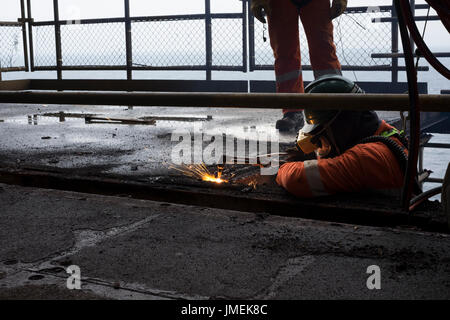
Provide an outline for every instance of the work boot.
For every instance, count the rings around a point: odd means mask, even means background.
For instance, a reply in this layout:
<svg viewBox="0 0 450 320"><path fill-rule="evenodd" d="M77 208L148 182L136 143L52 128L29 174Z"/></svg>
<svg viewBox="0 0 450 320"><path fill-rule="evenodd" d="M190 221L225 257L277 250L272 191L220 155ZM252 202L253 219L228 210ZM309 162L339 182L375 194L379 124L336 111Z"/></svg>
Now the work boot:
<svg viewBox="0 0 450 320"><path fill-rule="evenodd" d="M304 123L303 116L303 112L299 111L294 111L296 112L288 112L284 113L283 118L277 121L276 124L276 129L281 130L279 131L286 132L292 130L298 130L303 127Z"/></svg>

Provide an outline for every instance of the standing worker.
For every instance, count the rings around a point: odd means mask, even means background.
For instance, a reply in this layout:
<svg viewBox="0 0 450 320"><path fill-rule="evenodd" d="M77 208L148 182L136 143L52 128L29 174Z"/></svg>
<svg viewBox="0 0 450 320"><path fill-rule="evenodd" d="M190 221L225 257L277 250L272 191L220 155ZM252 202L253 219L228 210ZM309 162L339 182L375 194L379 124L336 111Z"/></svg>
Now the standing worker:
<svg viewBox="0 0 450 320"><path fill-rule="evenodd" d="M333 39L333 27L332 20L342 14L347 6L347 0L333 0L330 9L330 0L252 0L251 11L258 20L265 24L264 12L267 16L269 28L270 42L274 53L275 61L276 89L281 93L304 93L300 51L298 18L300 16L307 38L311 63L315 78L327 74L334 74L341 75L341 66L336 54L336 49ZM283 118L277 121L276 128L281 131L298 130L303 124L303 118L302 109L283 109Z"/></svg>

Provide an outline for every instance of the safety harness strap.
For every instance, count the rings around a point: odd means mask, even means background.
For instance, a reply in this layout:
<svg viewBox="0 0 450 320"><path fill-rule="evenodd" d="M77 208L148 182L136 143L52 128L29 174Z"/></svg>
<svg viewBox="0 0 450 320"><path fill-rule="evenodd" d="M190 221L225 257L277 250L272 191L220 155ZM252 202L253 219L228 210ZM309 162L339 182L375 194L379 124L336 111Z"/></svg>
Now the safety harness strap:
<svg viewBox="0 0 450 320"><path fill-rule="evenodd" d="M390 131L385 131L380 134L382 136L388 138L393 136L398 135L400 136L404 134L404 130L399 131L398 129L394 128Z"/></svg>

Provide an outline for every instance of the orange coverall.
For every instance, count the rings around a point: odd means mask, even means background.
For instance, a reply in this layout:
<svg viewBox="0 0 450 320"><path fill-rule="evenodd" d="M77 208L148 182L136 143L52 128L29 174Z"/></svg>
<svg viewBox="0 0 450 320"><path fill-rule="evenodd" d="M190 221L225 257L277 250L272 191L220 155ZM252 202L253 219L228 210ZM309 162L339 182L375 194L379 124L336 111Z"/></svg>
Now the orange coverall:
<svg viewBox="0 0 450 320"><path fill-rule="evenodd" d="M359 144L349 149L342 154L334 158L313 160L301 162L293 162L287 163L281 166L277 174L276 182L292 194L299 197L311 197L334 194L340 192L357 192L370 189L397 189L402 186L404 175L401 170L397 159L387 146L380 142L375 143ZM382 121L379 128L374 135L379 135L383 132L392 130L393 127ZM398 139L392 137L398 144L402 145Z"/></svg>
<svg viewBox="0 0 450 320"><path fill-rule="evenodd" d="M309 49L310 59L315 78L325 74L341 74L341 66L336 54L336 48L333 39L333 26L330 16L330 0L311 0L299 10L291 0L270 0L270 15L268 15L268 21L270 40L271 46L273 50L275 59L275 66L276 84L277 92L286 93L304 93L300 51L298 18L300 16L307 38ZM289 111L301 111L299 110L283 110L283 114ZM304 0L296 0L300 5Z"/></svg>

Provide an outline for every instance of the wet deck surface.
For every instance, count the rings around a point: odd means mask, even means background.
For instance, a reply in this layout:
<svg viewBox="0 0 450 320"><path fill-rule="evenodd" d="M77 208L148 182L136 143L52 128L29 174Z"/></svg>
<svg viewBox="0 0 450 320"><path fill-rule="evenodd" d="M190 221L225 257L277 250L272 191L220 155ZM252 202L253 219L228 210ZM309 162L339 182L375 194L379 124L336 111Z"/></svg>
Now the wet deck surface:
<svg viewBox="0 0 450 320"><path fill-rule="evenodd" d="M184 298L284 298L288 299L333 298L450 298L450 238L446 234L425 232L400 227L395 229L335 223L203 207L79 193L0 185L0 211L4 222L0 230L1 245L0 252L0 297L51 298L136 298L161 299ZM238 138L244 138L248 132L273 130L273 125L280 115L278 110L260 112L244 110L150 108L98 107L3 105L0 111L0 167L18 170L37 169L87 177L118 177L127 181L208 190L205 185L181 175L168 168L172 146L171 134L175 128L190 128L204 124L204 131L225 131ZM158 121L155 125L86 124L84 118L67 118L62 123L58 117L43 114L60 112L94 114L99 116L137 119L154 115L166 115L198 117L213 116L211 121L180 122ZM73 264L81 267L84 289L80 292L68 291L65 286L67 277L64 268ZM374 263L382 269L382 290L368 290L366 268ZM278 200L293 200L275 185L248 192L246 196L263 197L269 195ZM296 133L280 136L281 143L288 143L294 140ZM388 114L382 118L394 118L397 114ZM242 193L241 189L228 192Z"/></svg>
<svg viewBox="0 0 450 320"><path fill-rule="evenodd" d="M256 132L270 133L273 137L278 136L281 143L291 143L295 140L296 132L278 135L274 127L275 121L281 117L281 112L277 110L217 109L209 108L136 108L129 110L125 107L117 107L18 105L2 105L0 109L0 128L2 132L0 139L0 151L2 155L0 161L19 164L45 165L62 168L82 168L95 167L102 172L126 173L131 175L143 172L149 175L167 173L166 165L170 160L171 149L177 143L171 142L171 133L178 129L196 130L200 128L207 133L227 133L231 136L243 139ZM204 118L208 115L212 117L212 121L157 121L156 125L121 125L113 123L86 124L84 116L94 114L101 117L138 119L154 116L178 116ZM55 115L60 112L76 114L80 117L67 117L63 122ZM395 113L383 113L383 119L393 119L399 115Z"/></svg>

